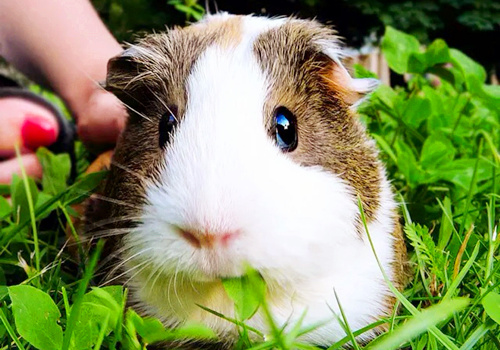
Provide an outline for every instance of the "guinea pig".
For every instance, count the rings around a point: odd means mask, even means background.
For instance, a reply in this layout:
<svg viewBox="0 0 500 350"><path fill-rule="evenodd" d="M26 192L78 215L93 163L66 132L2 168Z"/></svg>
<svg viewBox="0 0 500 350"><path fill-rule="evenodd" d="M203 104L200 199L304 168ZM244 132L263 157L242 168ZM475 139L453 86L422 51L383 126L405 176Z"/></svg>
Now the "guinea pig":
<svg viewBox="0 0 500 350"><path fill-rule="evenodd" d="M175 327L187 321L202 322L213 329L223 343L230 344L239 336L235 325L202 309L200 305L235 318L234 304L226 294L221 279L242 276L248 266L256 270L266 282L269 308L278 325L292 324L304 314L303 326L322 325L300 339L305 343L328 346L346 335L338 320L340 303L350 328L355 331L393 313L395 300L378 265L362 221L358 203L358 197L365 211L368 231L383 269L397 288L402 286L406 252L398 221L397 205L374 142L369 137L356 112L356 103L377 86L376 79L353 79L341 63L342 49L335 31L314 21L291 18L269 18L223 14L208 16L194 25L147 36L109 62L106 88L122 100L129 113L128 121L116 147L109 175L99 201L86 212L90 237L104 228L111 233L108 243L115 260L111 280L120 280L128 287L130 303L141 313L159 318L166 326ZM269 335L265 316L258 310L247 324ZM366 341L383 331L383 325L359 335L359 341Z"/></svg>

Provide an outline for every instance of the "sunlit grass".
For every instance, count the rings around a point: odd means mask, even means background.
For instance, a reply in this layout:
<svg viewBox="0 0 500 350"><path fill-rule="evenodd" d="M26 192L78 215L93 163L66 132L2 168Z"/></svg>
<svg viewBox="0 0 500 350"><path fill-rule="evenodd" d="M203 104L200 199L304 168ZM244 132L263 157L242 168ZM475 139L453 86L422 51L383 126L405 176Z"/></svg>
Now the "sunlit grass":
<svg viewBox="0 0 500 350"><path fill-rule="evenodd" d="M407 47L399 45L397 50L407 50L408 62L396 62L411 75L407 85L393 88L382 85L359 110L360 116L378 145L400 205L401 223L409 251L411 277L404 291L398 291L386 276L386 282L397 298L398 312L361 329L351 329L339 303L340 314L331 313L345 329L345 337L327 348L333 350L349 346L355 349L479 349L483 350L500 349L500 275L498 226L500 210L500 145L499 88L484 85L484 68L438 41L422 52L414 40L394 30L389 30L383 41L383 49L391 66L402 56L394 54L391 42L408 43ZM142 349L156 342L192 338L210 342L215 341L213 332L202 325L190 324L177 330L165 329L158 320L142 317L126 306L127 291L118 286L91 288L102 243L89 252L79 241L77 229L68 220L76 214L71 206L87 197L102 179L104 174L80 175L75 181L69 178L71 165L68 155L53 155L41 149L38 154L46 170L41 185L25 176L15 177L10 186L0 186L0 219L0 349ZM322 325L303 326L303 318L283 326L276 324L265 299L265 285L258 273L250 271L244 279L224 282L227 293L236 303L236 319L201 306L205 311L234 324L240 335L235 349L320 349L303 343L303 336ZM267 334L244 324L258 308L265 315L271 331ZM358 342L358 336L383 324L389 330L368 343ZM67 251L65 230L71 233L80 256L88 257L78 261ZM79 143L77 150L78 173L82 173L89 159ZM44 330L36 326L38 318L49 314L56 318ZM429 72L441 77L441 84L436 87L430 83ZM360 216L369 239L370 235L362 207L359 202ZM368 76L372 74L356 66L357 76ZM444 69L446 61L453 65ZM15 290L6 286L22 286Z"/></svg>

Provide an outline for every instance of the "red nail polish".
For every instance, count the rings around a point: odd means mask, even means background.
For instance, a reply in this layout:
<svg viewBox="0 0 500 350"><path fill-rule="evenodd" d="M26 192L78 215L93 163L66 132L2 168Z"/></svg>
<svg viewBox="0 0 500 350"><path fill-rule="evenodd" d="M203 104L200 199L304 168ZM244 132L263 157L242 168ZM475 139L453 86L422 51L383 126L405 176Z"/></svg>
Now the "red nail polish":
<svg viewBox="0 0 500 350"><path fill-rule="evenodd" d="M36 115L28 114L22 126L21 130L21 134L24 146L32 150L35 150L40 147L44 146L48 146L52 144L56 141L57 137L56 131L52 123L43 118Z"/></svg>

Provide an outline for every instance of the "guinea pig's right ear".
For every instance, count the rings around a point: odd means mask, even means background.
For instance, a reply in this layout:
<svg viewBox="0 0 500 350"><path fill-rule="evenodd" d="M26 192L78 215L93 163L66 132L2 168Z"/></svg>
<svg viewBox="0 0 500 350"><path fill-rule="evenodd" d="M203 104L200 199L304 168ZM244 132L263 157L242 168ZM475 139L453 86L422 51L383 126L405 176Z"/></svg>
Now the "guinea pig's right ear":
<svg viewBox="0 0 500 350"><path fill-rule="evenodd" d="M138 64L139 53L137 49L133 47L129 47L120 54L110 59L107 66L106 89L112 92L125 89L132 78L139 73Z"/></svg>
<svg viewBox="0 0 500 350"><path fill-rule="evenodd" d="M137 108L142 105L141 101L144 101L144 93L145 87L138 83L137 78L142 72L141 54L137 47L131 46L119 55L112 58L108 61L106 82L104 87L106 90L111 92L116 96L129 108Z"/></svg>

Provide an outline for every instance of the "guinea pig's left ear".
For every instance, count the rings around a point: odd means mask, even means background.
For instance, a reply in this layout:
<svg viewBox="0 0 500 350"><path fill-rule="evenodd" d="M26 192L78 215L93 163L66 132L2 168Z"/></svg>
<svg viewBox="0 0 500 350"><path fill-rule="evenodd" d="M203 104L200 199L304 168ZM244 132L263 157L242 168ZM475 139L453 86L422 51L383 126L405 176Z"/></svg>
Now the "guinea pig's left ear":
<svg viewBox="0 0 500 350"><path fill-rule="evenodd" d="M370 78L355 78L351 77L347 70L338 60L334 60L332 65L333 81L345 103L355 108L372 92L379 86L380 82L378 79Z"/></svg>

